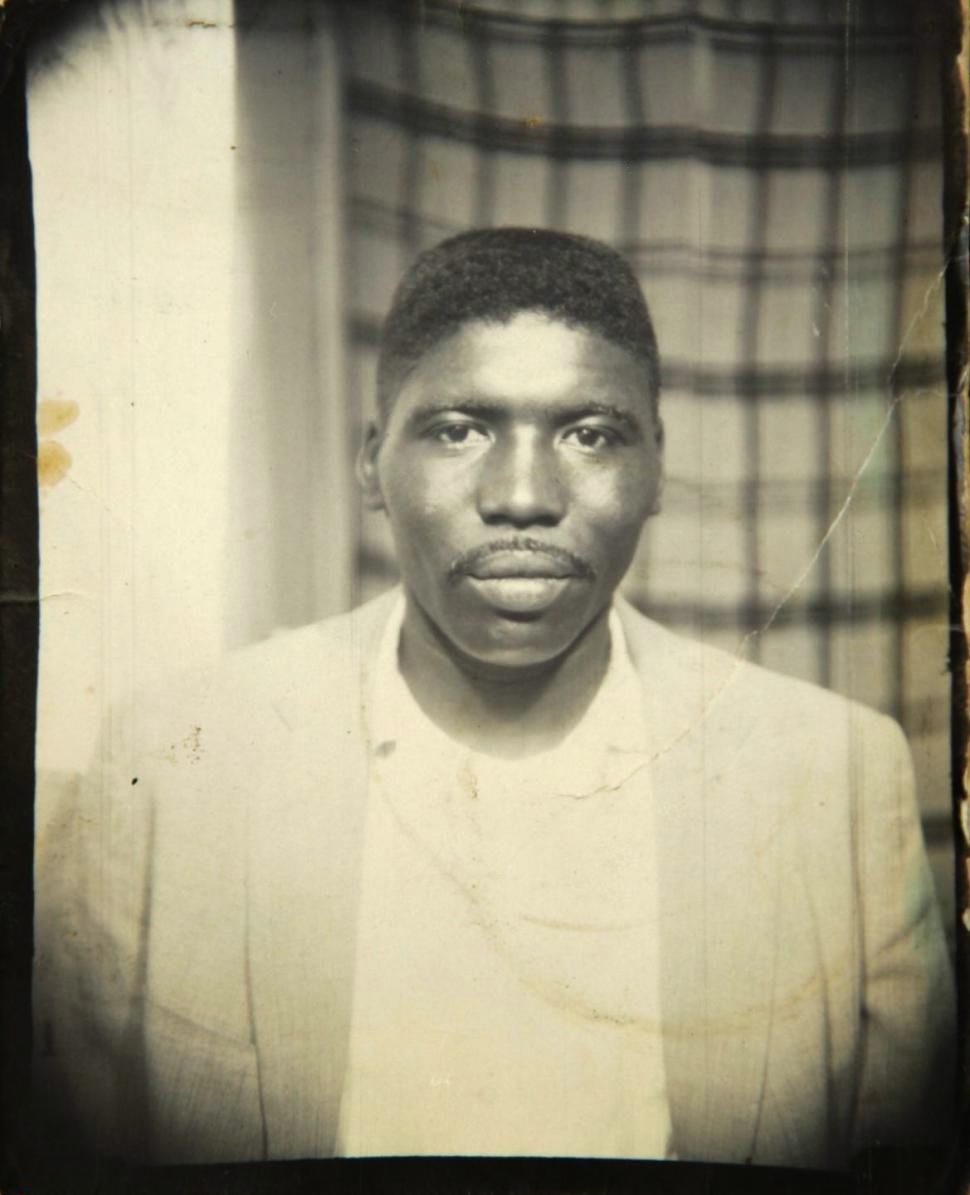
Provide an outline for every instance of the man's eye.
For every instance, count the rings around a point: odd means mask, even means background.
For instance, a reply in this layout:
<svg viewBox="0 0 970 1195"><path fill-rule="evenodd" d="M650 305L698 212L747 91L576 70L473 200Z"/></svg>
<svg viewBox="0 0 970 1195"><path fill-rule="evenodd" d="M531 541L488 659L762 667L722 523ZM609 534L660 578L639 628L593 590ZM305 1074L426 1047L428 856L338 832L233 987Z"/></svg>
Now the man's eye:
<svg viewBox="0 0 970 1195"><path fill-rule="evenodd" d="M612 446L620 442L620 436L612 430L593 426L581 426L569 430L564 438L584 449L593 450Z"/></svg>
<svg viewBox="0 0 970 1195"><path fill-rule="evenodd" d="M482 430L472 425L455 423L441 426L434 429L431 434L433 440L447 447L463 447L481 443L488 438Z"/></svg>

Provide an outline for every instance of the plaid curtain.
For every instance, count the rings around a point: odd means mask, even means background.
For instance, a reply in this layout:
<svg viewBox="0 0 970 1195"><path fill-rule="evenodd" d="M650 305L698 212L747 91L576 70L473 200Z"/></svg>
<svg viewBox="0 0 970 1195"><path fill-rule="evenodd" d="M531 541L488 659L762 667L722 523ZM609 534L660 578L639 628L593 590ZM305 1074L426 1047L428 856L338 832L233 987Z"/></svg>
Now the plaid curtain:
<svg viewBox="0 0 970 1195"><path fill-rule="evenodd" d="M666 624L884 709L902 720L913 744L927 813L947 810L945 407L941 324L940 143L936 36L922 6L818 0L646 0L459 3L347 3L342 9L348 176L349 373L353 418L363 421L372 410L377 336L395 284L417 251L471 226L511 224L550 227L594 235L616 246L634 266L654 316L663 364L662 410L667 432L665 511L649 525L624 591L637 606ZM367 597L395 576L385 525L369 516L360 523L359 589Z"/></svg>

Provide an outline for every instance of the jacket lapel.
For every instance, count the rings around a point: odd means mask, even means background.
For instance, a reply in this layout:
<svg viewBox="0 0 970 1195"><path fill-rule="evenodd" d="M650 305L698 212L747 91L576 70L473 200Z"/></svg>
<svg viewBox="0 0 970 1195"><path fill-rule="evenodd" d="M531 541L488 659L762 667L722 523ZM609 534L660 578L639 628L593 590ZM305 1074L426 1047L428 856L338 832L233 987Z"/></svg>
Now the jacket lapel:
<svg viewBox="0 0 970 1195"><path fill-rule="evenodd" d="M305 683L273 710L279 720L274 749L259 756L270 764L250 791L264 799L253 799L249 813L250 874L248 924L250 998L263 1114L264 1156L269 1158L328 1157L334 1152L348 1049L367 792L367 747L361 713L367 683L367 667L389 607L384 603L369 608L354 622L349 641L336 645L321 637L319 651L306 660Z"/></svg>
<svg viewBox="0 0 970 1195"><path fill-rule="evenodd" d="M758 878L751 874L753 858L759 870L775 867L776 851L757 852L748 839L753 803L738 789L737 777L751 774L737 765L738 747L721 713L733 699L734 662L676 637L637 616L633 629L625 618L632 657L644 682L644 711L650 748L659 891L661 1016L673 1155L686 1160L746 1161L754 1155L761 1120L769 1041L769 1017L751 1012L769 1000L777 941L771 923L773 904L757 899Z"/></svg>

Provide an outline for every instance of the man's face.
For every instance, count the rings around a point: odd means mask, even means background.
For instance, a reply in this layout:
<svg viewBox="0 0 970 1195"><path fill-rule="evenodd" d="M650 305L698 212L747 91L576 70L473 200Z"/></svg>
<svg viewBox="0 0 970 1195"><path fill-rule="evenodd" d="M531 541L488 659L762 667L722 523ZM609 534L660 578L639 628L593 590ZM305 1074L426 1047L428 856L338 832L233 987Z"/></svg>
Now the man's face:
<svg viewBox="0 0 970 1195"><path fill-rule="evenodd" d="M645 366L630 353L596 334L533 312L522 312L506 323L471 322L428 352L408 376L379 430L373 428L361 457L361 473L369 506L388 512L406 593L457 654L483 664L511 667L547 663L567 651L605 608L630 564L644 519L657 509L661 486L661 433L651 410Z"/></svg>

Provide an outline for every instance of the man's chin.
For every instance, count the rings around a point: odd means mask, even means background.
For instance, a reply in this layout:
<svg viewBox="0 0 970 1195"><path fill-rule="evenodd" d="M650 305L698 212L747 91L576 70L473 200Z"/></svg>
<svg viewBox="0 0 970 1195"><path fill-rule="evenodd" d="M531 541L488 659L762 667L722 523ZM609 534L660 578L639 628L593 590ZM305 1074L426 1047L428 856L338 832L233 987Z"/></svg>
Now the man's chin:
<svg viewBox="0 0 970 1195"><path fill-rule="evenodd" d="M580 645L609 609L611 595L594 592L588 585L568 584L564 587L528 584L503 586L497 594L466 579L460 590L434 595L425 603L415 590L406 590L413 630L464 671L479 674L501 674L511 680L558 665Z"/></svg>
<svg viewBox="0 0 970 1195"><path fill-rule="evenodd" d="M466 622L450 640L452 646L468 664L510 673L519 670L529 672L556 665L572 652L585 637L591 626L598 622L600 612L588 612L585 617L563 618L560 611L527 609L527 603L523 602L524 609L491 610L487 619L476 619L472 627Z"/></svg>

